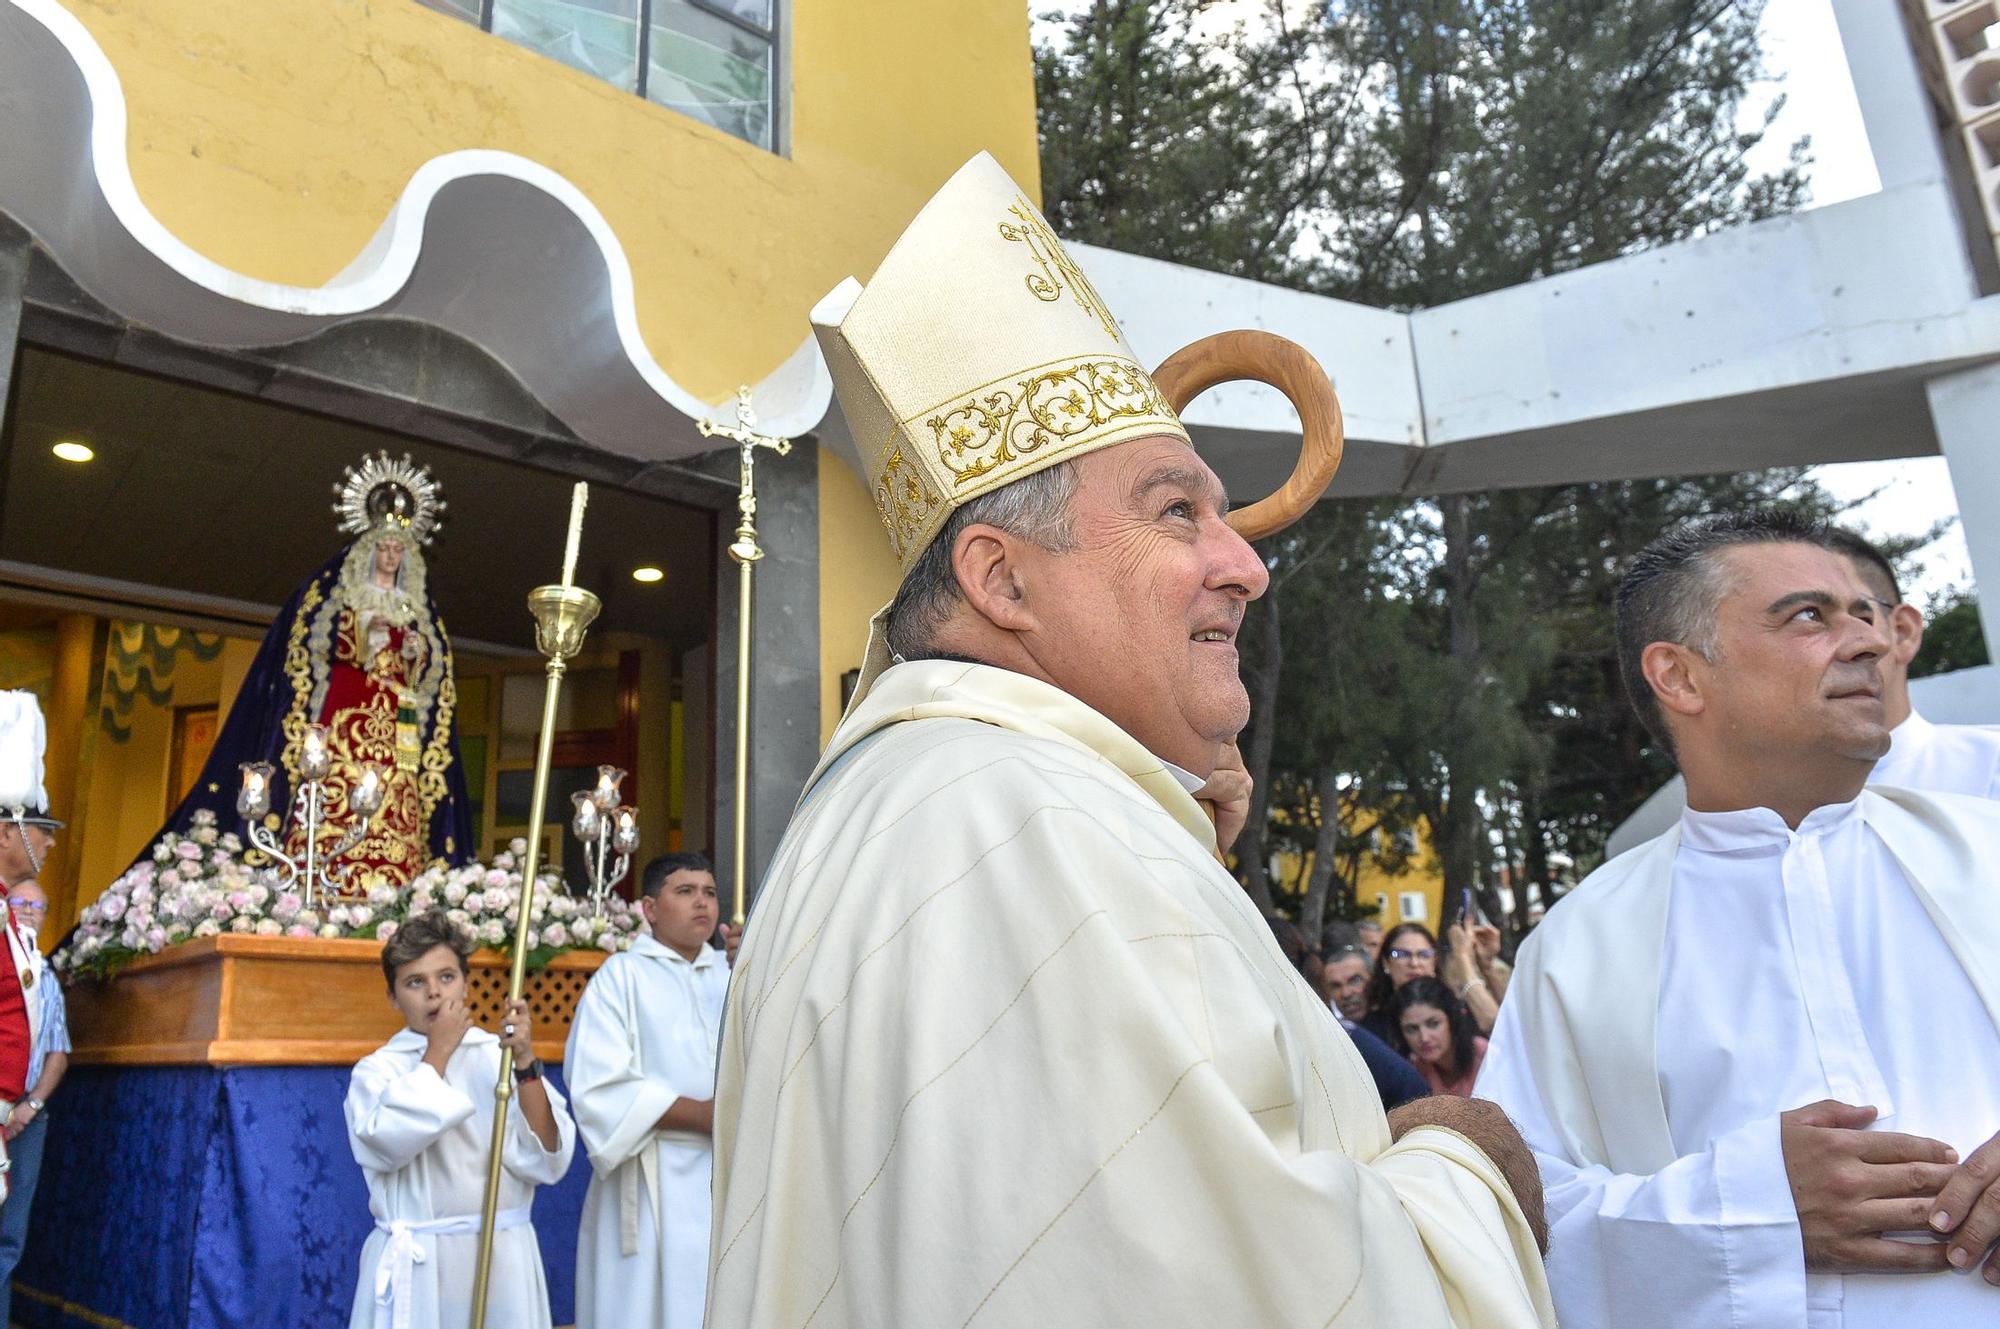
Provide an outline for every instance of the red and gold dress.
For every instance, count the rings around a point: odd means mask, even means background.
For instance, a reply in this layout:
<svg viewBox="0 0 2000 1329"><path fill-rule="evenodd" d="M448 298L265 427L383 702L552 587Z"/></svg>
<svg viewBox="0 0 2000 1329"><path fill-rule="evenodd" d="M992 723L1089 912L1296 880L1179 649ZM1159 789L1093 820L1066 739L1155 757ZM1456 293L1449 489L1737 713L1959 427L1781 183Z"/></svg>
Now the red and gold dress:
<svg viewBox="0 0 2000 1329"><path fill-rule="evenodd" d="M333 768L326 779L319 847L323 854L337 846L357 822L348 799L366 764L378 765L386 775L384 804L371 822L364 840L339 859L333 870L347 869L346 885L357 890L381 881L403 886L423 869L429 856L420 777L423 744L416 682L425 675L429 648L422 633L373 618L342 605L335 622L323 702L314 719L327 727ZM304 854L304 830L295 822L285 849L288 856Z"/></svg>

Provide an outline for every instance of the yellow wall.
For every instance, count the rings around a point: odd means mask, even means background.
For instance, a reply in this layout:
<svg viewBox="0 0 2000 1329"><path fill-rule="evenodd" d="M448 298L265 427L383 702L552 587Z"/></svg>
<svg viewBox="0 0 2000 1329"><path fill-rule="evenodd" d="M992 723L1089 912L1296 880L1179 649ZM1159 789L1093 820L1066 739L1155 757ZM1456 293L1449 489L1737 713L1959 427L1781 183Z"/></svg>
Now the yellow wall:
<svg viewBox="0 0 2000 1329"><path fill-rule="evenodd" d="M790 155L778 157L406 0L65 0L109 55L129 100L131 169L142 198L169 230L209 258L259 279L316 286L343 270L373 235L413 172L429 158L464 148L506 149L559 171L602 211L625 248L635 277L640 325L652 353L682 385L712 401L769 373L804 339L807 309L845 275L867 276L922 201L976 150L988 149L1031 190L1038 182L1030 41L1025 0L791 0Z"/></svg>
<svg viewBox="0 0 2000 1329"><path fill-rule="evenodd" d="M1375 917L1386 929L1404 921L1420 921L1435 934L1440 916L1443 888L1443 868L1427 837L1420 834L1419 852L1411 859L1408 869L1399 875L1388 872L1372 857L1362 861L1355 893L1356 902L1364 908L1374 903L1377 895L1387 896L1382 909ZM1301 893L1316 856L1310 851L1300 854L1287 851L1276 854L1279 888L1289 895ZM1421 919L1406 918L1400 907L1403 893L1421 893L1425 899L1425 911Z"/></svg>
<svg viewBox="0 0 2000 1329"><path fill-rule="evenodd" d="M900 572L874 504L858 475L830 450L821 449L818 476L820 528L819 590L822 693L822 745L830 736L840 716L840 675L862 664L870 617L892 599L900 582Z"/></svg>

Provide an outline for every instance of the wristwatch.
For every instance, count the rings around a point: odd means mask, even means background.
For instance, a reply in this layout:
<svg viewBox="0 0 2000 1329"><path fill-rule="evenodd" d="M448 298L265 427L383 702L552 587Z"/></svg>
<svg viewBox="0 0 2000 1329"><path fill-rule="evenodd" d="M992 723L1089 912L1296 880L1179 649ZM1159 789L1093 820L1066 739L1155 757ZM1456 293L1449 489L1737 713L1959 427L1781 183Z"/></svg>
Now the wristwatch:
<svg viewBox="0 0 2000 1329"><path fill-rule="evenodd" d="M37 1098L30 1097L25 1100L27 1106L39 1115L45 1109L45 1101Z"/></svg>
<svg viewBox="0 0 2000 1329"><path fill-rule="evenodd" d="M539 1057L531 1059L527 1063L514 1067L514 1077L517 1082L525 1082L542 1078L545 1069L543 1061Z"/></svg>

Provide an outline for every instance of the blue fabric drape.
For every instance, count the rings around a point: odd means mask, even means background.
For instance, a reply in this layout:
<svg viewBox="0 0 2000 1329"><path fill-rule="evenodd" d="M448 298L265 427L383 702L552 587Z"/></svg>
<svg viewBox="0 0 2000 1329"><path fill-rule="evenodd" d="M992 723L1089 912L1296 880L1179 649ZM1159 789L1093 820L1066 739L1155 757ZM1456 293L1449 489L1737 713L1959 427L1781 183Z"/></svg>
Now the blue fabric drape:
<svg viewBox="0 0 2000 1329"><path fill-rule="evenodd" d="M103 1317L134 1329L345 1329L351 1311L362 1245L372 1226L363 1177L348 1148L341 1108L350 1072L346 1067L126 1068L80 1067L71 1071L51 1108L47 1146L24 1259L17 1272L13 1319L30 1329L101 1329ZM533 1209L556 1325L573 1323L575 1246L589 1168L582 1149L563 1183L540 1189Z"/></svg>

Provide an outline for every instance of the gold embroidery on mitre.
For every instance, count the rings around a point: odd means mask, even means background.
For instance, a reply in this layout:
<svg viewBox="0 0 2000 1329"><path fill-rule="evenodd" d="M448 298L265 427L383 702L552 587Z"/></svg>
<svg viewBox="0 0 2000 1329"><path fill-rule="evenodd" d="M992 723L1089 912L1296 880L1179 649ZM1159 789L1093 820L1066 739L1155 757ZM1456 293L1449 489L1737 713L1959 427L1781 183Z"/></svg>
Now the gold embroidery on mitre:
<svg viewBox="0 0 2000 1329"><path fill-rule="evenodd" d="M894 555L901 561L927 531L932 517L944 501L920 466L914 464L904 451L901 443L891 438L874 487L873 496L890 538Z"/></svg>
<svg viewBox="0 0 2000 1329"><path fill-rule="evenodd" d="M1009 211L1019 224L1002 221L997 228L1006 240L1024 243L1042 271L1026 274L1026 287L1042 302L1056 302L1066 285L1079 305L1096 317L1107 334L1115 340L1119 337L1116 322L1108 307L1080 268L1069 256L1058 239L1027 200L1019 197Z"/></svg>
<svg viewBox="0 0 2000 1329"><path fill-rule="evenodd" d="M1003 388L990 384L923 420L933 437L939 461L953 477L954 488L961 488L1010 463L1050 447L1078 441L1114 423L1157 420L1164 431L1181 433L1179 422L1148 374L1131 361L1120 358L1084 357L1047 366Z"/></svg>

